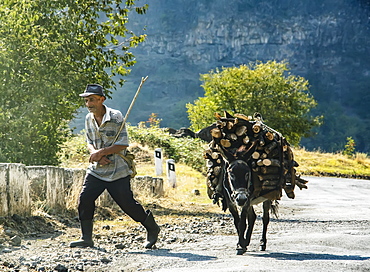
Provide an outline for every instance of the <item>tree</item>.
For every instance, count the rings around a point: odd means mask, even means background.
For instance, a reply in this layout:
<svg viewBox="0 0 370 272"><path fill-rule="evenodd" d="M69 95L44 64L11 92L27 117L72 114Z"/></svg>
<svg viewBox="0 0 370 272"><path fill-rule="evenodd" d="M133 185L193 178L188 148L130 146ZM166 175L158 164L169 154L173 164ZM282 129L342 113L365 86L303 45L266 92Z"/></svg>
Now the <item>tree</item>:
<svg viewBox="0 0 370 272"><path fill-rule="evenodd" d="M354 139L351 137L347 137L347 142L345 146L345 149L343 150L343 154L348 156L349 157L353 157L355 154L355 147L356 145Z"/></svg>
<svg viewBox="0 0 370 272"><path fill-rule="evenodd" d="M67 133L67 124L74 116L78 108L82 106L83 100L77 95L84 90L87 83L99 83L105 88L108 98L112 92L108 89L115 89L117 78L120 85L124 83L123 77L129 73L129 67L135 63L134 56L128 50L144 41L145 35L137 36L126 28L129 13L133 11L143 15L149 6L135 6L135 0L2 0L0 4L0 71L1 75L0 90L0 162L19 162L27 164L58 164L58 153Z"/></svg>
<svg viewBox="0 0 370 272"><path fill-rule="evenodd" d="M200 97L192 104L187 104L188 114L192 129L198 130L208 126L215 121L214 117L214 113L226 110L232 114L239 113L247 115L251 115L256 112L261 113L266 124L282 133L292 145L297 145L302 137L309 137L311 128L320 125L321 116L314 117L310 115L310 110L316 106L316 102L310 93L308 87L308 81L302 77L290 75L287 62L268 61L267 63L257 62L237 67L232 67L213 70L210 73L201 75L202 86L205 91L204 97Z"/></svg>

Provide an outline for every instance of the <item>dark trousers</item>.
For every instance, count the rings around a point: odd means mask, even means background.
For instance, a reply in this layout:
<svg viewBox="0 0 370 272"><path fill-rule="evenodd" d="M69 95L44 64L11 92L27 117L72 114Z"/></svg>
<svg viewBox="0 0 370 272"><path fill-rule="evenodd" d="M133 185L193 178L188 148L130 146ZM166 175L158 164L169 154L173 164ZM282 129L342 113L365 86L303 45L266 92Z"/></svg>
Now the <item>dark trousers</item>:
<svg viewBox="0 0 370 272"><path fill-rule="evenodd" d="M82 190L79 197L78 209L79 215L79 220L92 220L94 215L95 207L95 200L107 189L109 193L114 200L124 212L137 222L144 222L147 216L147 214L141 205L134 199L130 184L130 176L111 182L106 182L99 179L93 176L88 174L86 175Z"/></svg>

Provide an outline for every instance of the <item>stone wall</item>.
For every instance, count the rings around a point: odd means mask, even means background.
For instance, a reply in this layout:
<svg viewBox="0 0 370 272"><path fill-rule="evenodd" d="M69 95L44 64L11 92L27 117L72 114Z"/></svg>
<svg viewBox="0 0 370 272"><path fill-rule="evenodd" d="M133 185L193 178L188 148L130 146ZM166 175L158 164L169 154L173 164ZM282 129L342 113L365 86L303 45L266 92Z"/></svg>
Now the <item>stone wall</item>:
<svg viewBox="0 0 370 272"><path fill-rule="evenodd" d="M0 216L7 216L15 214L27 216L32 214L32 203L42 202L47 210L57 211L76 208L79 193L82 186L85 174L85 170L81 169L60 168L51 166L26 166L22 164L16 164L0 163ZM159 178L154 178L147 176L143 177L137 176L132 181L132 189L136 195L142 193L149 196L158 197L163 196L163 179ZM112 205L113 201L108 193L104 193L97 201L97 205Z"/></svg>

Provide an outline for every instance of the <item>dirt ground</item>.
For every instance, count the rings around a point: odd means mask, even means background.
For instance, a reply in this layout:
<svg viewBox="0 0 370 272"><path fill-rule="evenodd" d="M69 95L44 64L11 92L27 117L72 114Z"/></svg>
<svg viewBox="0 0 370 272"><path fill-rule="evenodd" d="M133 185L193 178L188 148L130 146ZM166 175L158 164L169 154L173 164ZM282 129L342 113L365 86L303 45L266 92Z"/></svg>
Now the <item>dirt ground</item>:
<svg viewBox="0 0 370 272"><path fill-rule="evenodd" d="M241 256L236 255L237 238L230 215L221 211L217 213L187 213L179 215L177 219L166 223L164 218L157 218L161 229L157 249L145 250L142 246L145 234L143 228L138 224L133 227L126 224L130 220L124 216L113 220L108 220L94 227L95 247L85 249L69 248L68 242L79 237L78 221L74 218L60 219L40 216L26 219L15 216L9 219L2 218L0 223L4 226L4 233L9 236L20 236L20 243L9 244L9 239L3 239L0 251L0 271L154 271L158 272L177 271L290 271L370 271L370 181L332 178L305 177L308 181L309 190L296 191L296 198L292 200L285 197L280 201L279 218L271 220L268 231L268 239L267 250L263 252L259 251L259 243L261 232L261 218L257 220L251 243L246 253ZM262 208L257 206L258 214Z"/></svg>

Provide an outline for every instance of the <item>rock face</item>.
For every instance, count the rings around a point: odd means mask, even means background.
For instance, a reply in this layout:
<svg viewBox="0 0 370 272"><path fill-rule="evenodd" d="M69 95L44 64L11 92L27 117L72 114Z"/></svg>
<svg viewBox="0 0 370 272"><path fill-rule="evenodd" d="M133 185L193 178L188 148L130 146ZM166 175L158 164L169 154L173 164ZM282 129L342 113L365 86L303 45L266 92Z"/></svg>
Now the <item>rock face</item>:
<svg viewBox="0 0 370 272"><path fill-rule="evenodd" d="M305 77L311 84L311 91L319 103L318 111L325 114L328 110L328 105L338 104L335 115L346 114L351 115L354 120L363 120L370 116L365 109L370 98L365 94L370 83L370 30L369 26L370 1L338 0L315 0L309 1L281 0L232 0L227 2L219 0L205 1L183 0L151 1L146 15L134 16L131 20L132 27L135 31L147 34L147 41L133 51L138 62L133 68L127 87L131 89L142 76L149 75L149 81L143 89L142 99L137 103L130 119L132 123L146 120L153 111L162 119L161 125L176 128L188 125L185 103L191 103L204 93L198 76L220 67L236 66L258 60L264 62L269 60L288 61L293 74ZM113 97L122 101L124 97L130 98L132 94L119 90ZM359 149L369 149L354 135L343 135L338 141L345 140L345 136L354 136ZM332 129L328 126L323 125L321 132ZM324 142L316 141L316 148ZM116 106L126 108L125 103ZM140 31L144 26L146 31Z"/></svg>

